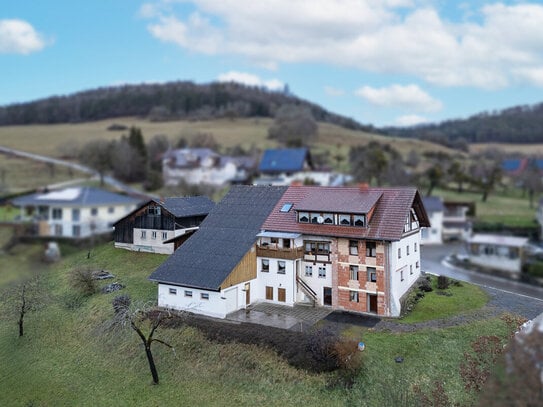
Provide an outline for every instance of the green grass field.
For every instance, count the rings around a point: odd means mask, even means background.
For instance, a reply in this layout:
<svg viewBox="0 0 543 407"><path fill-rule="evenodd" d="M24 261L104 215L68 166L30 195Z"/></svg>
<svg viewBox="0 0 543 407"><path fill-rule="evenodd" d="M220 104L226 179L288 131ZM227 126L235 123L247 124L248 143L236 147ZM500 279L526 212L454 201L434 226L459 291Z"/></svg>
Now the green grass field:
<svg viewBox="0 0 543 407"><path fill-rule="evenodd" d="M251 345L223 344L208 341L195 328L161 329L156 337L174 345L176 353L156 343L154 350L161 383L153 385L139 340L131 329L118 336L103 328L113 314L111 303L116 294L96 294L89 298L73 300L75 295L67 280L71 269L83 267L107 270L116 275L115 280L127 286L123 291L135 299L155 301L157 287L147 280L148 275L167 257L114 249L111 242L93 249L89 260L86 250L74 251L59 263L46 267L41 265L50 297L47 307L28 315L25 322L26 335L18 339L16 323L5 312L0 319L0 406L46 406L75 405L79 406L196 405L224 406L236 404L246 406L261 404L272 406L308 405L323 406L359 405L364 406L386 405L410 391L412 385L417 384L429 393L434 379L443 380L448 397L455 402L467 403L473 399L464 392L458 369L463 353L479 334L508 336L508 328L498 317L448 329L431 329L401 334L356 327L348 329L343 335L366 342L366 350L361 354L362 366L351 389L331 386L335 373L315 374L294 369L272 351ZM432 307L439 307L440 296L427 306L424 299L416 306L425 308L427 317ZM482 305L477 303L454 312L467 312ZM466 285L466 295L474 294L479 289ZM404 364L394 363L395 356L404 356ZM459 290L453 297L462 298ZM0 286L5 286L0 277Z"/></svg>

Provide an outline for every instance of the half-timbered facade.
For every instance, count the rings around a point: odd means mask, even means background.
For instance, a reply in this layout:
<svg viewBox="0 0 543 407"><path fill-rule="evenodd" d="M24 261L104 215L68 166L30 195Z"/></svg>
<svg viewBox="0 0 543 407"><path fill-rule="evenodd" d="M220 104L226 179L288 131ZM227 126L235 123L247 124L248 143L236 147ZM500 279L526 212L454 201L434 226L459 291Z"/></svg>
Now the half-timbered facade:
<svg viewBox="0 0 543 407"><path fill-rule="evenodd" d="M114 224L114 235L115 247L129 250L168 254L173 253L186 238L197 229L214 205L213 201L202 196L194 197L181 197L167 198L163 200L150 200Z"/></svg>

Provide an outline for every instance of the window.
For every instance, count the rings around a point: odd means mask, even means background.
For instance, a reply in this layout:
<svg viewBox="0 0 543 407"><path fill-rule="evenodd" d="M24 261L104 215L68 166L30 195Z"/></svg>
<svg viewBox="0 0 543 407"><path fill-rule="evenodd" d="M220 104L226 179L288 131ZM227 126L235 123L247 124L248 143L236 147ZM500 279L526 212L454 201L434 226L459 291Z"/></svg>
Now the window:
<svg viewBox="0 0 543 407"><path fill-rule="evenodd" d="M355 226L364 227L365 225L365 216L363 215L354 215L354 224Z"/></svg>
<svg viewBox="0 0 543 407"><path fill-rule="evenodd" d="M289 212L293 205L292 203L285 203L280 210L280 212L287 213L285 212Z"/></svg>
<svg viewBox="0 0 543 407"><path fill-rule="evenodd" d="M321 278L326 278L326 267L322 266L321 265L318 269L318 277Z"/></svg>
<svg viewBox="0 0 543 407"><path fill-rule="evenodd" d="M146 232L147 231L143 230L141 232L141 239L146 239Z"/></svg>
<svg viewBox="0 0 543 407"><path fill-rule="evenodd" d="M352 255L358 255L358 241L356 240L349 240L349 254Z"/></svg>
<svg viewBox="0 0 543 407"><path fill-rule="evenodd" d="M358 279L358 273L359 269L358 266L354 265L350 265L350 280L354 280L357 281Z"/></svg>
<svg viewBox="0 0 543 407"><path fill-rule="evenodd" d="M420 266L419 261L417 261L416 264L416 265L417 270Z"/></svg>
<svg viewBox="0 0 543 407"><path fill-rule="evenodd" d="M62 236L63 232L63 228L62 225L58 224L57 224L55 225L54 226L54 234L57 236Z"/></svg>
<svg viewBox="0 0 543 407"><path fill-rule="evenodd" d="M316 255L318 254L323 255L328 255L330 251L330 243L326 242L319 242L305 241L304 244L305 250L305 254L309 254Z"/></svg>
<svg viewBox="0 0 543 407"><path fill-rule="evenodd" d="M113 214L115 210L115 208L113 207L108 207L108 212L109 214Z"/></svg>
<svg viewBox="0 0 543 407"><path fill-rule="evenodd" d="M152 231L152 239L156 239L157 237L157 232L156 231Z"/></svg>
<svg viewBox="0 0 543 407"><path fill-rule="evenodd" d="M414 274L413 273L413 267L414 266L410 265L410 275Z"/></svg>
<svg viewBox="0 0 543 407"><path fill-rule="evenodd" d="M372 267L367 267L367 281L371 282L375 282L377 281L376 268Z"/></svg>
<svg viewBox="0 0 543 407"><path fill-rule="evenodd" d="M402 258L401 257L401 248L398 248L398 259Z"/></svg>
<svg viewBox="0 0 543 407"><path fill-rule="evenodd" d="M319 219L320 215L317 213L312 213L311 216L311 223L319 223Z"/></svg>
<svg viewBox="0 0 543 407"><path fill-rule="evenodd" d="M62 208L53 208L52 211L52 219L57 220L63 219L62 218Z"/></svg>
<svg viewBox="0 0 543 407"><path fill-rule="evenodd" d="M75 208L73 209L72 210L72 221L76 222L80 221L80 209Z"/></svg>
<svg viewBox="0 0 543 407"><path fill-rule="evenodd" d="M334 219L333 214L329 213L324 213L323 216L324 220L324 224L332 224L334 223Z"/></svg>
<svg viewBox="0 0 543 407"><path fill-rule="evenodd" d="M97 216L98 214L98 208L91 208L91 216Z"/></svg>
<svg viewBox="0 0 543 407"><path fill-rule="evenodd" d="M312 266L310 265L306 265L305 268L305 276L308 277L312 277L313 269L312 271Z"/></svg>
<svg viewBox="0 0 543 407"><path fill-rule="evenodd" d="M400 270L400 273L401 281L404 281L403 268Z"/></svg>
<svg viewBox="0 0 543 407"><path fill-rule="evenodd" d="M289 239L284 238L283 240L282 238L283 248L288 249L291 247L291 240Z"/></svg>
<svg viewBox="0 0 543 407"><path fill-rule="evenodd" d="M410 249L408 244L406 247L406 255L409 255L410 253Z"/></svg>
<svg viewBox="0 0 543 407"><path fill-rule="evenodd" d="M417 252L418 248L417 247L417 242L415 242L414 245L414 252Z"/></svg>
<svg viewBox="0 0 543 407"><path fill-rule="evenodd" d="M209 294L207 293L200 293L200 298L203 300L209 300Z"/></svg>
<svg viewBox="0 0 543 407"><path fill-rule="evenodd" d="M261 271L264 272L269 272L269 259L262 259L261 262Z"/></svg>
<svg viewBox="0 0 543 407"><path fill-rule="evenodd" d="M278 243L278 238L273 237L271 238L270 239L270 244L273 246L277 247Z"/></svg>
<svg viewBox="0 0 543 407"><path fill-rule="evenodd" d="M359 293L356 291L351 291L349 292L350 296L350 302L354 302L358 303L359 301Z"/></svg>
<svg viewBox="0 0 543 407"><path fill-rule="evenodd" d="M79 237L81 234L81 229L80 225L73 225L72 228L72 235L75 237Z"/></svg>
<svg viewBox="0 0 543 407"><path fill-rule="evenodd" d="M161 212L161 208L158 206L149 206L147 209L147 213L151 216L160 216Z"/></svg>
<svg viewBox="0 0 543 407"><path fill-rule="evenodd" d="M193 296L192 291L188 290L185 290L184 292L184 296L187 297L191 298Z"/></svg>
<svg viewBox="0 0 543 407"><path fill-rule="evenodd" d="M376 243L374 242L366 242L366 257L376 257Z"/></svg>
<svg viewBox="0 0 543 407"><path fill-rule="evenodd" d="M168 236L167 232L162 232L162 238L163 240L167 240Z"/></svg>
<svg viewBox="0 0 543 407"><path fill-rule="evenodd" d="M339 224L344 226L348 226L351 225L351 219L350 215L342 214L340 214L339 217Z"/></svg>
<svg viewBox="0 0 543 407"><path fill-rule="evenodd" d="M174 288L169 288L169 293L173 295L176 295L177 294L177 290Z"/></svg>
<svg viewBox="0 0 543 407"><path fill-rule="evenodd" d="M298 215L298 221L301 223L309 223L309 213L307 212L299 212Z"/></svg>
<svg viewBox="0 0 543 407"><path fill-rule="evenodd" d="M278 261L278 274L285 274L286 270L286 262L284 261Z"/></svg>

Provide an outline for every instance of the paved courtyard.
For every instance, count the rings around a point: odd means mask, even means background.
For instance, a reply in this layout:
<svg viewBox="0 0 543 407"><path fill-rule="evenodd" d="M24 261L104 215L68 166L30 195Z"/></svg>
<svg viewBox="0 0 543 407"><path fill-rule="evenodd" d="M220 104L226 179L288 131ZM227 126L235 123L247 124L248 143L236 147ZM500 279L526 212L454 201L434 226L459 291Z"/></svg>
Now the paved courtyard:
<svg viewBox="0 0 543 407"><path fill-rule="evenodd" d="M262 302L252 305L246 310L237 311L227 316L227 320L240 322L244 322L272 326L278 328L300 331L305 331L319 321L327 317L334 310L324 307L313 307L309 305L294 305L293 307Z"/></svg>

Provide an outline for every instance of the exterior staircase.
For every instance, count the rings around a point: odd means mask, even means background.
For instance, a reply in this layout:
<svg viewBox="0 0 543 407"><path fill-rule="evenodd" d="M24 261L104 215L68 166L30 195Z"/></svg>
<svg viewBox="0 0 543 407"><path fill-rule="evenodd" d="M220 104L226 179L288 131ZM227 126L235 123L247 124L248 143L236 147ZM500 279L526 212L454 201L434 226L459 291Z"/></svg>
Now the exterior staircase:
<svg viewBox="0 0 543 407"><path fill-rule="evenodd" d="M296 280L298 284L298 287L312 300L313 306L314 308L318 300L317 293L303 280L298 276L296 276Z"/></svg>

